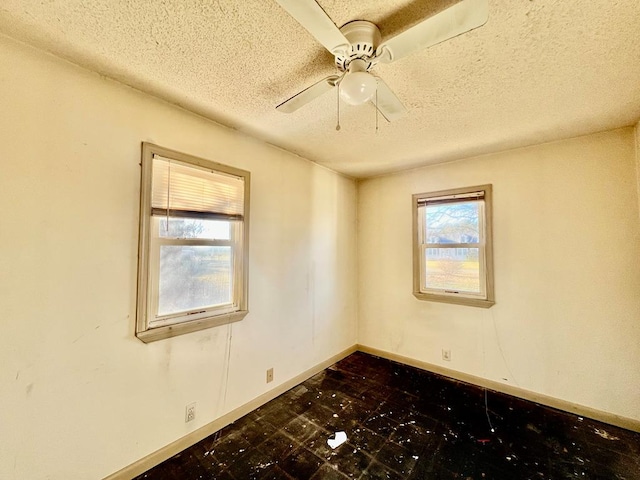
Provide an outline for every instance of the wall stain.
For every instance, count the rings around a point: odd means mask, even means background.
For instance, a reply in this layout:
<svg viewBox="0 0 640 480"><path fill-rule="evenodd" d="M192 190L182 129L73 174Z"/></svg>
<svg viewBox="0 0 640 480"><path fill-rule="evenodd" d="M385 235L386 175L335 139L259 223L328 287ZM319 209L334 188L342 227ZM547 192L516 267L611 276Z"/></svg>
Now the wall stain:
<svg viewBox="0 0 640 480"><path fill-rule="evenodd" d="M171 364L171 343L167 342L165 346L165 352L166 356L164 364L164 368L169 371Z"/></svg>
<svg viewBox="0 0 640 480"><path fill-rule="evenodd" d="M26 390L26 394L28 397L31 393L34 385L35 384L31 383L29 384L28 384L25 390Z"/></svg>

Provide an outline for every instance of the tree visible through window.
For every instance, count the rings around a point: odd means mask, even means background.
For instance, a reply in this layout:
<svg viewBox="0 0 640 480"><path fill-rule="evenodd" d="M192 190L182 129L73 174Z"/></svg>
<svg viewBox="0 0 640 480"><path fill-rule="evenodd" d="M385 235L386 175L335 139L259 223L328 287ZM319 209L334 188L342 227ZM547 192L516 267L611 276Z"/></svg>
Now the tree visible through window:
<svg viewBox="0 0 640 480"><path fill-rule="evenodd" d="M233 272L233 261L230 232L231 222L172 218L167 222L167 218L160 218L157 222L160 245L158 315L163 316L215 306L232 304ZM210 239L224 242L229 244L221 246L179 245L163 244L163 239Z"/></svg>
<svg viewBox="0 0 640 480"><path fill-rule="evenodd" d="M423 221L426 229L425 236L427 240L427 251L425 257L425 288L462 291L480 293L481 289L479 273L479 259L478 244L480 235L479 228L479 202L466 202L462 203L428 205L422 210L426 217Z"/></svg>
<svg viewBox="0 0 640 480"><path fill-rule="evenodd" d="M420 299L489 307L493 304L491 260L491 244L490 217L491 185L485 186L414 195L414 295Z"/></svg>

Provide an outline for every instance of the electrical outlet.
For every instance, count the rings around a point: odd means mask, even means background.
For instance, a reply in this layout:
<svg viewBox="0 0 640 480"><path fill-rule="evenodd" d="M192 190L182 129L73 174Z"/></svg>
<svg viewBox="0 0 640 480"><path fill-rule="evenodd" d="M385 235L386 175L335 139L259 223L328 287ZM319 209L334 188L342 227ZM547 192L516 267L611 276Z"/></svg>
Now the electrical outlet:
<svg viewBox="0 0 640 480"><path fill-rule="evenodd" d="M188 404L185 409L185 423L190 422L194 420L196 415L196 403L194 402L195 403Z"/></svg>
<svg viewBox="0 0 640 480"><path fill-rule="evenodd" d="M266 382L269 383L273 381L274 375L273 368L269 368L266 372Z"/></svg>
<svg viewBox="0 0 640 480"><path fill-rule="evenodd" d="M451 361L451 350L449 349L442 349L442 359L446 361Z"/></svg>

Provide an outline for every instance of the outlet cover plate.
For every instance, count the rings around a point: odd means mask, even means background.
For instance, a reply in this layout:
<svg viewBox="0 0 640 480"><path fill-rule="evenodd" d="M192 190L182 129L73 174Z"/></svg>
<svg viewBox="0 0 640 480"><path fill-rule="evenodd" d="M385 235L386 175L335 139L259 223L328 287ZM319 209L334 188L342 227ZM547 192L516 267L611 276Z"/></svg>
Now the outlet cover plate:
<svg viewBox="0 0 640 480"><path fill-rule="evenodd" d="M195 420L196 410L196 402L189 404L185 407L185 423L191 422L191 421Z"/></svg>

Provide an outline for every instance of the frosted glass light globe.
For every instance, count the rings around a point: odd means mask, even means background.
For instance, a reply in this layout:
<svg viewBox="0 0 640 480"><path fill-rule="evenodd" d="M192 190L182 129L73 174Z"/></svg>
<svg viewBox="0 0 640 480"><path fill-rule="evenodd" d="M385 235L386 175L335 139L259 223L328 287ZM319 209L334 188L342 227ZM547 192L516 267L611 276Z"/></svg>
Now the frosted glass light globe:
<svg viewBox="0 0 640 480"><path fill-rule="evenodd" d="M363 104L372 98L376 90L377 84L375 77L367 72L360 71L348 73L339 84L341 98L350 105L359 105Z"/></svg>

